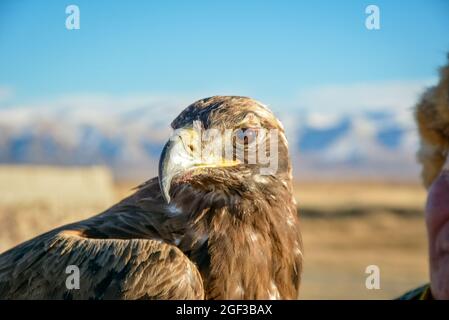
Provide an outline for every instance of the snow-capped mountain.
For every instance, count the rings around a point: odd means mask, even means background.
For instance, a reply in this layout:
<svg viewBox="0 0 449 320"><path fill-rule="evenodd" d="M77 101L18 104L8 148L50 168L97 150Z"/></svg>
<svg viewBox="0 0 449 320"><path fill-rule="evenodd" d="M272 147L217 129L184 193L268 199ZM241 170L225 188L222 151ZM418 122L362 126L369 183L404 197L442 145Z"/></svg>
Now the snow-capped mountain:
<svg viewBox="0 0 449 320"><path fill-rule="evenodd" d="M297 132L297 154L300 170L305 176L339 174L346 176L366 177L399 178L413 179L418 177L418 167L416 163L415 156L418 145L418 138L411 112L378 111L374 112L361 112L336 116L328 114L313 114L305 115Z"/></svg>
<svg viewBox="0 0 449 320"><path fill-rule="evenodd" d="M81 109L63 103L56 107L16 108L0 109L0 163L77 165L105 164L111 167L118 178L137 178L148 177L156 174L157 160L164 144L170 133L169 124L179 111L177 107L157 101L149 107L146 103L135 103L133 108L124 105L98 107L98 103L93 107L85 104ZM418 142L412 116L409 112L388 111L358 112L339 114L301 112L292 114L287 111L279 114L285 125L288 137L296 175L302 177L334 176L340 174L345 176L398 177L417 177L417 166L415 162L415 154Z"/></svg>

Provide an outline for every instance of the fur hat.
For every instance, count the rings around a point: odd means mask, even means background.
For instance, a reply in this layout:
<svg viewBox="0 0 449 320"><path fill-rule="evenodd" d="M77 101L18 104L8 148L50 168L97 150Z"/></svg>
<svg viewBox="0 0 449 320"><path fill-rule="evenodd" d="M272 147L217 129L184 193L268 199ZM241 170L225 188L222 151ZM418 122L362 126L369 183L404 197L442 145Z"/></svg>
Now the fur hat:
<svg viewBox="0 0 449 320"><path fill-rule="evenodd" d="M440 69L440 79L437 85L426 90L416 106L415 115L421 140L420 148L418 152L418 160L422 165L422 178L425 186L428 188L441 170L445 162L449 149L449 63Z"/></svg>

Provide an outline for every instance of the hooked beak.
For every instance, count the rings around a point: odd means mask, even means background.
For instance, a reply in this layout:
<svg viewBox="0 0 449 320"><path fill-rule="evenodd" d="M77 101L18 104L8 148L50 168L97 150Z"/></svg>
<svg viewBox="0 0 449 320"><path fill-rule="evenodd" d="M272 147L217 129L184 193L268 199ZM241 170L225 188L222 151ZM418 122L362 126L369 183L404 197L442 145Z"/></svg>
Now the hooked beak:
<svg viewBox="0 0 449 320"><path fill-rule="evenodd" d="M176 175L180 174L193 167L198 163L191 147L186 146L183 140L183 135L178 134L171 137L169 141L165 145L162 152L159 163L159 183L163 196L168 204L170 201L170 188L172 180ZM193 132L189 130L187 134Z"/></svg>
<svg viewBox="0 0 449 320"><path fill-rule="evenodd" d="M201 135L195 128L187 128L176 131L178 132L171 137L164 147L159 162L159 183L162 194L168 204L171 198L170 193L171 183L174 177L194 168L219 167L232 166L241 163L237 160L226 161L222 157L220 148L218 154L210 153L206 156L202 155L201 144L202 146Z"/></svg>

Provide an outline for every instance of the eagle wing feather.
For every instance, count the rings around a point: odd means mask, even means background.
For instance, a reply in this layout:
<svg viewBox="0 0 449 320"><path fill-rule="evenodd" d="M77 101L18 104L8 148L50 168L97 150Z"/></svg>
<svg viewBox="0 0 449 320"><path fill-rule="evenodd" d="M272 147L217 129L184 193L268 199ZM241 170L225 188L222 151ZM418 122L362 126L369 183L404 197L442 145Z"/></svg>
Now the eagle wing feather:
<svg viewBox="0 0 449 320"><path fill-rule="evenodd" d="M149 203L153 204L153 208L157 207L157 197L151 202L152 189L156 183L150 181L129 198L96 217L59 228L30 240L0 255L0 298L6 299L204 299L203 282L196 265L179 249L168 241L162 240L158 228L159 223L164 221L163 216L164 208L158 207L159 214L152 214L138 208L138 200L145 196ZM79 289L67 289L66 282L71 273L67 271L67 266L76 266L79 271Z"/></svg>

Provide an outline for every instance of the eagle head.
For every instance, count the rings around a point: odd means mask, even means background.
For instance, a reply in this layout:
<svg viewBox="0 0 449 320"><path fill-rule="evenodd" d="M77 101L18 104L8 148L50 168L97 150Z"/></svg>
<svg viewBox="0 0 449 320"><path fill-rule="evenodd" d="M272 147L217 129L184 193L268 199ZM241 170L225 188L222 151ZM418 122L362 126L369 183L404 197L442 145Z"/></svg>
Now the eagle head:
<svg viewBox="0 0 449 320"><path fill-rule="evenodd" d="M291 167L288 152L288 147L282 124L266 106L251 98L234 96L215 96L197 101L189 106L172 122L173 134L163 149L159 165L159 181L163 196L167 202L186 192L208 198L213 203L226 205L238 203L239 199L265 195L274 182L283 182L284 188L291 179Z"/></svg>

